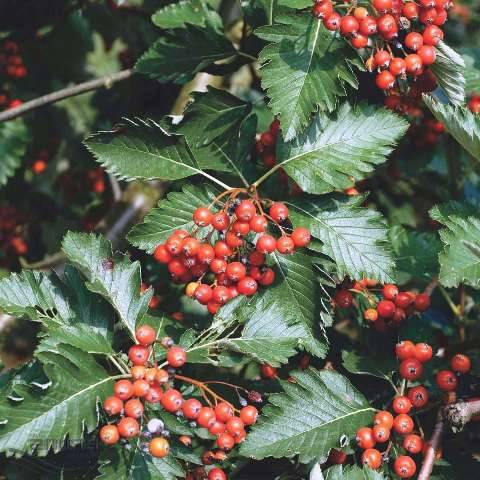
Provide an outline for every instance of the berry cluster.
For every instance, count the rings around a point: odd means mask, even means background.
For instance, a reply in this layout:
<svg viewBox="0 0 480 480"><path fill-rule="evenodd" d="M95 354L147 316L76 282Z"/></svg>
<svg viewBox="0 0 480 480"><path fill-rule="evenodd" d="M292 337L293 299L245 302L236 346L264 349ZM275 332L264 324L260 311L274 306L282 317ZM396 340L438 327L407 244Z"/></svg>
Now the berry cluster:
<svg viewBox="0 0 480 480"><path fill-rule="evenodd" d="M288 222L289 211L285 204L268 200L260 200L257 196L240 200L237 196L244 189L235 189L221 195L231 195L221 209L215 212L205 206L199 207L194 211L193 220L197 227L190 233L184 230L176 230L165 243L158 246L154 252L154 258L159 262L167 265L174 281L186 284L186 295L207 306L209 312L213 314L223 305L239 295L249 296L255 294L259 286L269 286L275 281L275 271L266 265L267 255L276 251L282 254L291 254L298 248L307 246L311 239L310 231L302 227L292 229ZM282 233L278 239L266 232L270 224ZM262 206L269 205L268 214L264 213ZM209 230L202 240L196 237L205 234L205 227ZM292 233L287 233L286 228Z"/></svg>
<svg viewBox="0 0 480 480"><path fill-rule="evenodd" d="M345 6L343 2L336 4L330 0L314 0L313 15L322 20L325 27L331 31L339 30L341 34L348 39L355 49L371 49L366 64L369 71L377 70L377 75L375 81L378 88L385 90L393 88L397 80L406 80L409 74L413 79L423 74L427 67L435 62L436 58L435 46L443 39L444 33L439 27L445 23L448 15L447 11L452 4L451 0L421 0L417 3L413 1L391 0L372 0L368 6L357 6L355 1L343 16L334 7L341 8Z"/></svg>
<svg viewBox="0 0 480 480"><path fill-rule="evenodd" d="M18 99L11 99L8 93L4 92L0 92L0 109L4 110L7 109L12 109L22 105L22 101Z"/></svg>
<svg viewBox="0 0 480 480"><path fill-rule="evenodd" d="M403 448L406 454L397 456L393 465L395 473L401 478L411 478L417 470L416 463L410 455L420 454L424 447L424 439L414 431L415 425L413 418L409 414L412 409L420 409L426 406L429 400L429 394L424 386L419 385L409 388L406 394L401 393L394 398L391 406L393 414L387 410L380 411L374 416L373 427L361 427L356 434L356 440L359 447L364 450L361 457L362 463L367 465L371 468L376 469L388 458L388 449L382 454L376 446L380 444L385 444L389 441L398 443L398 450ZM400 377L407 381L419 380L423 373L423 364L431 359L433 354L432 347L425 343L414 344L410 341L404 341L396 345L396 354L401 362L399 368ZM392 430L397 435L392 437Z"/></svg>
<svg viewBox="0 0 480 480"><path fill-rule="evenodd" d="M369 307L363 310L363 318L368 322L373 324L377 330L384 331L386 327L397 327L408 317L417 312L425 312L430 306L430 299L429 295L422 293L416 294L410 291L400 291L396 285L391 284L387 284L375 292L376 282L368 279L354 283L351 289L343 288L337 291L334 297L334 305L341 308L349 308L353 306L354 302L354 294L364 303Z"/></svg>
<svg viewBox="0 0 480 480"><path fill-rule="evenodd" d="M153 346L157 342L155 329L145 324L137 329L135 334L137 343L129 348L128 357L132 365L128 378L118 380L114 386L114 394L103 401L103 407L108 417L114 417L114 421L103 426L100 430L99 435L102 442L107 445L114 445L122 439L124 441L141 436L144 440L143 449L155 457L162 458L169 454L170 446L168 439L170 435L162 420L157 418L146 419L145 404L160 404L166 411L189 420L191 425L207 429L216 439L215 444L217 451L207 451L203 456L203 462L206 466L226 459L226 453L245 440L247 433L245 428L256 423L258 412L256 407L246 404L239 410L212 391L206 384L175 373L177 369L183 367L187 360L187 354L183 348L173 345L173 340L167 336L158 342L167 350L166 356L165 369L157 366L150 360L153 352ZM201 390L208 404L204 405L197 399L192 397L187 399L173 385L175 380L183 381L192 384ZM208 480L226 480L226 476L221 468L212 468L208 474ZM191 437L181 435L178 440L189 447L192 443ZM138 419L143 419L142 428ZM241 387L231 386L237 389Z"/></svg>
<svg viewBox="0 0 480 480"><path fill-rule="evenodd" d="M11 40L7 40L1 48L0 55L0 67L5 74L10 77L18 79L21 78L25 78L27 75L27 70L20 55L20 50L18 44Z"/></svg>

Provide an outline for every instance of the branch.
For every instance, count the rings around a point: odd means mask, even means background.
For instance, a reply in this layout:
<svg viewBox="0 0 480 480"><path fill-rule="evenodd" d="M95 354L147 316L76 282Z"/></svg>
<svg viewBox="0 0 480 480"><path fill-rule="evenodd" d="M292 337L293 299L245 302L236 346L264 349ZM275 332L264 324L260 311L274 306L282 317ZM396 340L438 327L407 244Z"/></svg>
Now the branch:
<svg viewBox="0 0 480 480"><path fill-rule="evenodd" d="M18 107L10 109L0 113L0 123L11 120L31 111L67 98L78 95L83 93L101 88L109 88L115 83L130 78L133 73L133 69L127 69L114 74L102 77L59 90L54 92L24 103Z"/></svg>
<svg viewBox="0 0 480 480"><path fill-rule="evenodd" d="M444 422L442 413L440 413L434 428L433 433L425 453L423 463L420 471L418 476L418 480L429 480L433 467L437 451L440 449L440 444L443 433L444 427Z"/></svg>
<svg viewBox="0 0 480 480"><path fill-rule="evenodd" d="M473 417L480 414L480 400L468 402L460 402L448 405L441 409L425 454L423 464L417 480L429 480L434 464L436 454L440 448L440 444L443 433L445 427L449 425L454 434L460 432Z"/></svg>

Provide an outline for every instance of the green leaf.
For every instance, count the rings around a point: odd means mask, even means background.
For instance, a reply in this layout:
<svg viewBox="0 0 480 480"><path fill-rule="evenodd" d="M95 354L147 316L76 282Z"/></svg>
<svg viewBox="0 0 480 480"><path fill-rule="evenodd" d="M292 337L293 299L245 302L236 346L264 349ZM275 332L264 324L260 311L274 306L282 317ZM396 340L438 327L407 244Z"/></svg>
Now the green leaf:
<svg viewBox="0 0 480 480"><path fill-rule="evenodd" d="M424 95L423 97L424 101L436 119L444 124L445 128L455 139L461 145L474 157L480 161L480 116L474 114L468 109L464 107L457 107L442 104L430 96Z"/></svg>
<svg viewBox="0 0 480 480"><path fill-rule="evenodd" d="M288 256L271 254L276 280L272 286L262 289L253 297L230 302L218 312L217 317L226 320L233 318L245 325L242 335L244 341L232 345L241 351L263 361L271 361L275 364L284 363L293 352L294 345L320 357L325 357L327 349L327 343L323 331L323 321L320 313L323 301L315 275L313 257L304 253L296 253ZM264 351L261 351L259 343L253 340L265 341ZM275 340L279 343L277 350L273 352Z"/></svg>
<svg viewBox="0 0 480 480"><path fill-rule="evenodd" d="M33 320L42 322L48 329L48 333L53 342L66 343L90 353L98 353L109 354L113 352L111 344L113 334L109 319L109 308L100 298L87 291L77 272L68 266L65 270L65 280L63 284L55 274L48 275L40 272L24 271L19 274L14 274L0 281L0 307L5 311L13 315L26 316Z"/></svg>
<svg viewBox="0 0 480 480"><path fill-rule="evenodd" d="M159 178L169 180L175 180L185 178L197 174L201 174L210 179L215 180L203 171L187 145L183 136L168 134L155 122L129 121L128 125L113 131L94 134L85 140L85 145L106 170L122 179L152 179Z"/></svg>
<svg viewBox="0 0 480 480"><path fill-rule="evenodd" d="M344 196L322 199L311 197L305 197L288 203L290 210L290 217L294 226L302 226L308 228L314 236L323 242L319 251L335 261L339 278L349 276L353 279L373 278L383 283L392 282L394 277L394 263L391 250L387 244L387 228L384 220L380 213L360 206L366 198L362 196L352 197Z"/></svg>
<svg viewBox="0 0 480 480"><path fill-rule="evenodd" d="M465 78L463 74L465 66L463 58L456 52L442 41L436 46L436 59L435 63L431 65L431 69L435 76L438 84L446 94L450 102L455 105L462 105L465 101Z"/></svg>
<svg viewBox="0 0 480 480"><path fill-rule="evenodd" d="M324 370L320 371L311 368L305 371L292 373L295 383L281 382L285 393L270 395L269 406L263 409L261 419L252 429L240 450L241 455L261 459L271 456L278 458L299 455L300 462L307 463L316 458L325 457L331 448L339 446L341 437L353 435L359 427L371 423L375 409L369 406L363 395L354 388L346 378L336 372Z"/></svg>
<svg viewBox="0 0 480 480"><path fill-rule="evenodd" d="M158 206L152 209L145 218L142 224L135 225L128 235L128 239L133 245L150 253L152 253L159 244L164 243L173 232L178 229L183 229L190 231L194 227L193 214L196 208L203 205L209 205L219 193L217 189L207 184L196 186L187 184L183 187L182 192L170 192L165 199L159 201ZM210 231L210 228L199 229L200 239L205 232Z"/></svg>
<svg viewBox="0 0 480 480"><path fill-rule="evenodd" d="M78 268L88 279L87 288L91 291L99 294L113 306L117 312L123 325L127 328L132 338L134 338L135 328L147 311L149 302L153 295L153 291L150 287L143 295L140 291L141 279L140 262L132 262L125 256L119 253L113 254L111 244L105 237L88 234L68 232L64 238L62 248L70 262Z"/></svg>
<svg viewBox="0 0 480 480"><path fill-rule="evenodd" d="M100 475L95 478L105 480L117 480L120 478L123 480L174 480L177 478L184 478L185 474L181 466L172 454L162 458L155 458L147 452L142 452L138 441L128 449L122 446L110 447L106 447L102 448L99 460L100 465L99 468Z"/></svg>
<svg viewBox="0 0 480 480"><path fill-rule="evenodd" d="M336 108L338 97L346 96L346 83L355 89L359 86L351 66L359 59L353 49L344 41L327 30L319 20L303 13L275 17L276 24L255 30L256 35L263 39L276 42L264 48L260 54L259 60L262 64L262 85L270 98L269 106L275 115L279 115L282 127L282 133L286 140L291 140L304 130L310 120L311 114L318 109L331 112ZM285 36L285 30L290 34Z"/></svg>
<svg viewBox="0 0 480 480"><path fill-rule="evenodd" d="M18 119L13 121L7 122L0 124L0 186L6 184L8 179L13 175L16 169L21 163L27 147L30 137L29 132L23 120Z"/></svg>
<svg viewBox="0 0 480 480"><path fill-rule="evenodd" d="M194 100L185 111L184 117L176 131L185 136L188 144L194 156L202 168L233 172L246 183L242 171L245 167L244 163L252 148L255 141L256 127L256 117L252 112L252 104L244 102L227 92L210 87L207 93L193 93Z"/></svg>
<svg viewBox="0 0 480 480"><path fill-rule="evenodd" d="M236 56L237 52L231 43L223 34L217 32L209 26L202 28L188 24L182 29L178 29L173 33L159 39L153 45L137 62L135 66L136 71L162 82L171 82L184 83L194 77L196 73L203 71L208 67L219 61L224 61L232 57Z"/></svg>
<svg viewBox="0 0 480 480"><path fill-rule="evenodd" d="M415 278L430 279L438 274L438 255L441 248L441 244L437 236L431 232L420 232L408 230L400 225L392 227L389 231L389 239L395 254L397 270L410 275Z"/></svg>
<svg viewBox="0 0 480 480"><path fill-rule="evenodd" d="M377 108L363 104L354 108L345 102L335 113L330 115L319 113L305 132L291 142L285 143L280 140L277 146L277 166L266 174L269 175L275 169L283 168L290 177L294 179L305 192L319 194L327 193L336 189L343 190L352 186L355 181L365 178L378 165L385 162L386 158L408 127L408 123L397 115L383 108Z"/></svg>
<svg viewBox="0 0 480 480"><path fill-rule="evenodd" d="M473 47L461 48L460 51L465 63L465 74L466 86L465 88L466 92L474 92L480 90L480 48Z"/></svg>
<svg viewBox="0 0 480 480"><path fill-rule="evenodd" d="M345 369L354 374L369 375L389 381L390 381L392 373L398 369L398 364L396 360L393 356L385 356L376 354L362 355L354 351L348 351L342 350L342 364Z"/></svg>
<svg viewBox="0 0 480 480"><path fill-rule="evenodd" d="M67 434L70 444L74 445L81 442L85 433L89 433L96 429L99 419L97 408L98 401L110 395L115 381L119 377L111 376L97 364L91 355L66 345L62 347L62 355L50 352L41 352L36 356L44 365L45 372L50 382L43 385L33 383L29 386L18 384L15 388L16 397L0 398L0 451L10 454L23 453L46 455L50 447L57 453L63 447Z"/></svg>
<svg viewBox="0 0 480 480"><path fill-rule="evenodd" d="M175 3L169 4L159 10L152 16L152 20L155 25L161 28L165 29L184 28L188 24L204 27L208 21L221 24L221 20L216 12L208 8L205 4L207 2L200 0L182 0Z"/></svg>
<svg viewBox="0 0 480 480"><path fill-rule="evenodd" d="M439 254L440 270L439 279L441 284L447 287L455 287L462 283L478 288L480 284L480 216L477 208L471 205L454 202L450 202L446 204L435 206L430 212L430 216L435 220L445 226L440 232L440 238L444 246L443 252Z"/></svg>
<svg viewBox="0 0 480 480"><path fill-rule="evenodd" d="M324 480L386 480L386 477L382 474L365 466L363 468L356 465L336 465L331 467L324 471Z"/></svg>

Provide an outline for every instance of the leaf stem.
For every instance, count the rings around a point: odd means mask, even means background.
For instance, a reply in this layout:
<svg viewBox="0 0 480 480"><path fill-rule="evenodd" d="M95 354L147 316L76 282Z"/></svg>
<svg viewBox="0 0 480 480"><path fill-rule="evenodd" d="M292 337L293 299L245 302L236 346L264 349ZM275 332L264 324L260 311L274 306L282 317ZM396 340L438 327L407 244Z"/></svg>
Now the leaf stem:
<svg viewBox="0 0 480 480"><path fill-rule="evenodd" d="M216 178L203 171L202 171L198 173L200 173L207 178L213 182L217 184L226 190L232 190L233 188L222 182Z"/></svg>
<svg viewBox="0 0 480 480"><path fill-rule="evenodd" d="M256 188L262 183L277 170L281 167L281 164L277 164L268 171L258 179L252 184L252 187Z"/></svg>

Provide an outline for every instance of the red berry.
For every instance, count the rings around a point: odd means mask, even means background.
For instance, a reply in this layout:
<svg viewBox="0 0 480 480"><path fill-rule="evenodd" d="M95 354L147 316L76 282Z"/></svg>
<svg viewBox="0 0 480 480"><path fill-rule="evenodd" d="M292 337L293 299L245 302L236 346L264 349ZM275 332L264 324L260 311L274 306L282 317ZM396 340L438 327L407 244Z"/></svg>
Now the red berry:
<svg viewBox="0 0 480 480"><path fill-rule="evenodd" d="M232 227L232 231L236 234L241 236L245 236L246 235L250 232L250 229L249 222L245 222L237 220L233 223Z"/></svg>
<svg viewBox="0 0 480 480"><path fill-rule="evenodd" d="M165 247L170 255L174 256L179 255L182 251L183 239L176 235L172 235L167 241L167 243L165 243Z"/></svg>
<svg viewBox="0 0 480 480"><path fill-rule="evenodd" d="M420 22L426 25L429 25L433 23L436 19L438 15L437 10L434 8L428 8L426 9L422 8L421 10L420 8L419 18Z"/></svg>
<svg viewBox="0 0 480 480"><path fill-rule="evenodd" d="M256 213L256 208L253 202L249 200L242 200L235 210L235 214L239 220L246 222L250 221Z"/></svg>
<svg viewBox="0 0 480 480"><path fill-rule="evenodd" d="M397 475L402 478L410 478L415 474L416 470L416 465L414 461L411 457L407 456L400 456L395 459L394 466L394 470Z"/></svg>
<svg viewBox="0 0 480 480"><path fill-rule="evenodd" d="M389 34L397 31L397 23L394 16L387 13L386 15L382 15L377 21L377 23L378 31L384 34Z"/></svg>
<svg viewBox="0 0 480 480"><path fill-rule="evenodd" d="M329 463L340 465L340 464L344 464L347 458L347 454L343 451L332 448L329 453L328 460Z"/></svg>
<svg viewBox="0 0 480 480"><path fill-rule="evenodd" d="M377 31L377 21L375 18L371 17L367 17L360 21L359 32L361 34L368 37L369 36L374 35Z"/></svg>
<svg viewBox="0 0 480 480"><path fill-rule="evenodd" d="M418 311L422 312L426 310L430 307L430 299L429 295L422 293L423 294L418 294L415 299L415 309Z"/></svg>
<svg viewBox="0 0 480 480"><path fill-rule="evenodd" d="M431 346L426 343L417 343L415 346L415 352L414 357L422 363L428 362L432 357L433 355L433 351Z"/></svg>
<svg viewBox="0 0 480 480"><path fill-rule="evenodd" d="M211 222L213 216L211 211L206 207L198 207L194 212L193 217L193 221L198 225L202 227L208 226Z"/></svg>
<svg viewBox="0 0 480 480"><path fill-rule="evenodd" d="M417 386L410 388L407 394L408 398L412 404L416 408L423 408L428 403L429 397L428 392L425 387L421 386Z"/></svg>
<svg viewBox="0 0 480 480"><path fill-rule="evenodd" d="M428 25L425 29L423 33L423 38L425 46L426 45L436 46L441 40L443 40L444 35L442 30L438 27L434 25Z"/></svg>
<svg viewBox="0 0 480 480"><path fill-rule="evenodd" d="M393 421L394 419L392 414L388 411L384 410L377 413L376 414L374 418L374 425L384 425L386 428L391 429L393 425Z"/></svg>
<svg viewBox="0 0 480 480"><path fill-rule="evenodd" d="M223 450L230 450L234 447L235 443L235 439L228 433L221 433L217 438L216 442L218 447L219 448Z"/></svg>
<svg viewBox="0 0 480 480"><path fill-rule="evenodd" d="M330 31L335 31L339 29L340 27L341 19L341 15L336 12L334 12L324 18L323 23L326 29Z"/></svg>
<svg viewBox="0 0 480 480"><path fill-rule="evenodd" d="M394 301L399 292L398 288L396 285L388 284L383 286L382 292L384 299Z"/></svg>
<svg viewBox="0 0 480 480"><path fill-rule="evenodd" d="M246 276L239 281L237 285L237 289L240 294L248 296L255 294L258 288L258 284L257 283L252 277Z"/></svg>
<svg viewBox="0 0 480 480"><path fill-rule="evenodd" d="M425 45L419 49L417 53L421 59L424 66L425 65L430 65L434 63L436 59L436 54L435 50L433 46ZM421 294L422 296L426 294Z"/></svg>
<svg viewBox="0 0 480 480"><path fill-rule="evenodd" d="M148 445L150 454L154 457L159 458L164 458L169 454L170 450L169 441L162 437L155 437L150 441Z"/></svg>
<svg viewBox="0 0 480 480"><path fill-rule="evenodd" d="M208 428L210 434L217 436L225 432L225 423L224 423L217 420Z"/></svg>
<svg viewBox="0 0 480 480"><path fill-rule="evenodd" d="M423 448L423 441L421 437L415 434L409 434L404 437L403 444L403 448L412 454L416 454L421 452Z"/></svg>
<svg viewBox="0 0 480 480"><path fill-rule="evenodd" d="M456 354L451 360L450 365L453 371L458 373L465 374L471 369L471 361L469 357L465 355L461 354Z"/></svg>
<svg viewBox="0 0 480 480"><path fill-rule="evenodd" d="M407 380L416 380L422 376L423 372L423 367L420 361L415 358L407 358L401 362L400 366L399 371L401 377Z"/></svg>
<svg viewBox="0 0 480 480"><path fill-rule="evenodd" d="M409 1L403 5L402 12L405 17L410 20L413 20L418 18L419 9L416 3Z"/></svg>
<svg viewBox="0 0 480 480"><path fill-rule="evenodd" d="M406 69L408 73L415 74L420 72L422 68L422 61L420 57L416 54L410 54L405 57Z"/></svg>
<svg viewBox="0 0 480 480"><path fill-rule="evenodd" d="M404 309L397 307L396 306L394 314L392 318L395 323L398 324L399 324L404 321L406 317L406 313Z"/></svg>
<svg viewBox="0 0 480 480"><path fill-rule="evenodd" d="M384 318L391 318L393 315L395 311L395 305L392 301L388 300L382 300L378 303L377 308L377 310L379 315Z"/></svg>
<svg viewBox="0 0 480 480"><path fill-rule="evenodd" d="M250 229L255 232L258 233L263 233L266 229L268 225L268 221L267 220L263 215L254 215L252 219L250 220L249 225Z"/></svg>
<svg viewBox="0 0 480 480"><path fill-rule="evenodd" d="M316 3L313 7L312 12L313 16L317 18L323 19L329 16L333 13L333 6L330 1L323 1L325 2Z"/></svg>
<svg viewBox="0 0 480 480"><path fill-rule="evenodd" d="M437 373L436 378L436 382L439 388L444 391L454 391L457 387L457 379L453 371L447 370L442 370Z"/></svg>
<svg viewBox="0 0 480 480"><path fill-rule="evenodd" d="M143 405L141 401L137 399L131 399L126 402L125 407L125 415L129 417L135 418L139 418L143 415L144 409Z"/></svg>
<svg viewBox="0 0 480 480"><path fill-rule="evenodd" d="M265 234L259 237L256 244L256 250L260 252L261 253L271 253L275 251L276 247L276 240L273 236L266 234Z"/></svg>
<svg viewBox="0 0 480 480"><path fill-rule="evenodd" d="M215 229L219 231L223 231L227 229L230 223L230 220L228 216L225 212L218 212L212 216L211 224Z"/></svg>
<svg viewBox="0 0 480 480"><path fill-rule="evenodd" d="M226 261L223 259L218 258L214 258L211 262L210 265L210 269L213 273L218 274L223 273L225 272L228 265Z"/></svg>
<svg viewBox="0 0 480 480"><path fill-rule="evenodd" d="M129 417L123 417L119 422L117 426L118 427L118 431L121 437L126 438L132 438L138 436L140 429L139 425L136 419Z"/></svg>
<svg viewBox="0 0 480 480"><path fill-rule="evenodd" d="M111 396L107 398L106 398L103 404L103 407L107 414L111 416L116 415L118 415L123 409L123 402L119 397L115 396Z"/></svg>
<svg viewBox="0 0 480 480"><path fill-rule="evenodd" d="M159 403L161 400L163 396L163 390L158 386L151 386L149 389L148 393L144 397L146 402L154 404L155 403Z"/></svg>
<svg viewBox="0 0 480 480"><path fill-rule="evenodd" d="M211 287L205 284L200 284L196 289L194 293L194 296L197 301L202 304L205 305L212 300L213 295L213 291Z"/></svg>
<svg viewBox="0 0 480 480"><path fill-rule="evenodd" d="M375 441L373 434L373 430L368 427L363 427L356 431L356 441L359 447L363 449L366 449L374 447Z"/></svg>
<svg viewBox="0 0 480 480"><path fill-rule="evenodd" d="M143 345L134 345L130 347L128 352L128 356L131 362L135 365L145 365L150 355L150 349Z"/></svg>
<svg viewBox="0 0 480 480"><path fill-rule="evenodd" d="M233 252L229 245L228 246L226 242L220 240L215 243L214 248L214 252L216 257L222 259L228 258L229 256L233 255Z"/></svg>
<svg viewBox="0 0 480 480"><path fill-rule="evenodd" d="M279 253L284 254L289 254L293 253L295 249L295 245L293 240L289 237L285 236L283 236L278 239L276 243L276 247Z"/></svg>
<svg viewBox="0 0 480 480"><path fill-rule="evenodd" d="M405 414L409 412L411 410L412 406L411 401L405 396L401 396L394 398L394 399L392 403L392 408L396 414Z"/></svg>
<svg viewBox="0 0 480 480"><path fill-rule="evenodd" d="M232 405L226 402L219 402L215 407L215 413L217 420L224 423L234 416L234 411Z"/></svg>
<svg viewBox="0 0 480 480"><path fill-rule="evenodd" d="M200 245L197 253L197 257L198 261L202 264L209 265L216 255L215 256L215 251L213 247L211 245L207 244L203 244L201 245Z"/></svg>
<svg viewBox="0 0 480 480"><path fill-rule="evenodd" d="M406 35L404 42L405 46L411 50L416 51L420 49L423 45L423 35L417 32L411 32Z"/></svg>
<svg viewBox="0 0 480 480"><path fill-rule="evenodd" d="M213 289L213 302L217 303L221 305L225 304L230 298L230 295L228 287L222 286L218 286Z"/></svg>
<svg viewBox="0 0 480 480"><path fill-rule="evenodd" d="M100 440L106 445L113 445L118 442L118 441L120 437L117 426L113 425L105 425L100 429L99 436Z"/></svg>
<svg viewBox="0 0 480 480"><path fill-rule="evenodd" d="M275 203L269 208L269 213L272 218L275 222L281 223L287 219L289 214L288 208L285 204L281 203Z"/></svg>
<svg viewBox="0 0 480 480"><path fill-rule="evenodd" d="M239 247L243 245L244 241L241 237L236 235L234 232L230 231L226 233L225 239L226 243L229 247L234 248Z"/></svg>
<svg viewBox="0 0 480 480"><path fill-rule="evenodd" d="M198 417L199 413L202 408L202 406L201 402L196 399L192 398L190 398L184 402L182 406L182 410L184 415L186 419L194 420Z"/></svg>
<svg viewBox="0 0 480 480"><path fill-rule="evenodd" d="M347 35L358 31L359 28L359 24L358 20L353 16L351 15L347 15L342 17L340 24L340 31L342 35Z"/></svg>
<svg viewBox="0 0 480 480"><path fill-rule="evenodd" d="M174 413L178 411L182 408L184 402L182 394L179 391L169 388L163 395L161 399L161 403L165 410L171 413Z"/></svg>
<svg viewBox="0 0 480 480"><path fill-rule="evenodd" d="M391 0L373 0L372 4L374 8L380 12L387 12L387 11L392 9L393 5L393 1Z"/></svg>
<svg viewBox="0 0 480 480"><path fill-rule="evenodd" d="M266 268L263 273L258 280L258 283L263 286L267 286L272 284L274 282L275 278L275 272L270 268Z"/></svg>
<svg viewBox="0 0 480 480"><path fill-rule="evenodd" d="M133 395L139 397L143 397L147 395L150 390L150 385L148 381L141 379L139 379L134 381L133 386Z"/></svg>
<svg viewBox="0 0 480 480"><path fill-rule="evenodd" d="M240 412L240 418L245 425L248 426L254 425L256 423L258 416L258 411L256 407L250 405L242 408Z"/></svg>
<svg viewBox="0 0 480 480"><path fill-rule="evenodd" d="M353 298L352 293L348 290L344 289L336 292L334 299L335 303L341 308L348 308L352 306L353 302Z"/></svg>
<svg viewBox="0 0 480 480"><path fill-rule="evenodd" d="M378 318L378 313L376 309L370 308L366 310L365 310L363 314L365 320L369 321L370 322L375 322Z"/></svg>
<svg viewBox="0 0 480 480"><path fill-rule="evenodd" d="M244 265L240 262L233 262L229 264L228 264L225 272L227 277L231 280L235 282L237 282L246 276L246 269Z"/></svg>
<svg viewBox="0 0 480 480"><path fill-rule="evenodd" d="M409 292L400 292L397 296L395 300L395 304L396 306L401 308L406 309L413 303L415 299L411 293Z"/></svg>
<svg viewBox="0 0 480 480"><path fill-rule="evenodd" d="M389 89L393 87L395 83L395 78L389 71L385 70L377 74L375 81L378 88L385 90Z"/></svg>
<svg viewBox="0 0 480 480"><path fill-rule="evenodd" d="M208 473L208 480L227 480L227 477L223 470L219 468L212 468Z"/></svg>
<svg viewBox="0 0 480 480"><path fill-rule="evenodd" d="M293 240L295 247L304 247L310 243L311 239L311 235L309 230L303 227L298 227L292 230L291 239Z"/></svg>
<svg viewBox="0 0 480 480"><path fill-rule="evenodd" d="M262 366L261 364L261 377L269 379L278 377L277 376L277 369L267 364L263 364Z"/></svg>
<svg viewBox="0 0 480 480"><path fill-rule="evenodd" d="M216 420L215 411L210 407L202 407L198 415L196 420L199 426L205 428L209 428L214 424Z"/></svg>
<svg viewBox="0 0 480 480"><path fill-rule="evenodd" d="M183 366L186 362L187 358L187 354L183 348L179 347L171 347L167 353L167 361L169 365L175 368L179 368Z"/></svg>
<svg viewBox="0 0 480 480"><path fill-rule="evenodd" d="M239 417L233 416L226 423L226 428L229 434L230 434L234 437L236 437L243 430L245 426L243 422Z"/></svg>
<svg viewBox="0 0 480 480"><path fill-rule="evenodd" d="M395 417L394 421L393 428L398 434L407 434L412 432L414 427L414 423L412 419L409 415L401 413Z"/></svg>
<svg viewBox="0 0 480 480"><path fill-rule="evenodd" d="M136 330L135 335L136 338L138 342L142 345L147 346L153 343L156 339L156 332L151 326L147 325L142 325Z"/></svg>
<svg viewBox="0 0 480 480"><path fill-rule="evenodd" d="M390 428L388 428L384 425L380 424L373 427L373 436L376 442L381 443L387 442L390 437Z"/></svg>
<svg viewBox="0 0 480 480"><path fill-rule="evenodd" d="M369 14L368 10L364 7L356 7L354 10L354 15L357 20L361 20L366 18Z"/></svg>
<svg viewBox="0 0 480 480"><path fill-rule="evenodd" d="M362 464L366 465L371 468L375 469L379 468L382 462L382 460L380 452L376 449L372 448L367 448L363 453L361 458Z"/></svg>
<svg viewBox="0 0 480 480"><path fill-rule="evenodd" d="M201 244L200 243L196 238L193 238L189 237L184 239L182 245L182 250L183 254L187 257L192 257L196 256L199 250Z"/></svg>
<svg viewBox="0 0 480 480"><path fill-rule="evenodd" d="M358 49L365 48L368 44L368 37L364 35L357 33L356 33L354 37L351 39L351 43L354 48Z"/></svg>
<svg viewBox="0 0 480 480"><path fill-rule="evenodd" d="M385 68L389 66L391 59L391 55L385 50L379 50L375 53L374 58L374 62L375 66L383 68Z"/></svg>

